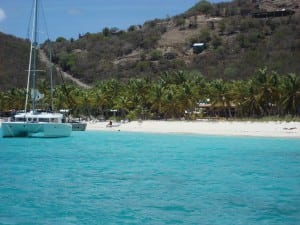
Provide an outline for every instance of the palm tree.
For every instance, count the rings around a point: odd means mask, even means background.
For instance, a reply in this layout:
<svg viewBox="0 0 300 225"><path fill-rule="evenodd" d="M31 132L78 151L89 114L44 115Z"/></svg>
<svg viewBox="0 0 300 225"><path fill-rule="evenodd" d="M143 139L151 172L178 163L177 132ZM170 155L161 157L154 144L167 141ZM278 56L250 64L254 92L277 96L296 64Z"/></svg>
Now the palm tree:
<svg viewBox="0 0 300 225"><path fill-rule="evenodd" d="M9 110L10 109L12 108L9 105L9 96L7 92L4 92L0 91L0 112L5 112Z"/></svg>
<svg viewBox="0 0 300 225"><path fill-rule="evenodd" d="M165 89L161 81L157 81L159 82L155 83L151 86L150 93L150 102L152 103L151 106L151 111L154 113L155 117L156 118L160 118L161 116L165 117L162 115L163 113L162 109L163 105L163 97Z"/></svg>
<svg viewBox="0 0 300 225"><path fill-rule="evenodd" d="M291 73L287 75L289 76L284 77L283 81L282 90L282 97L281 99L283 108L284 108L285 113L293 115L300 115L300 78L293 73Z"/></svg>
<svg viewBox="0 0 300 225"><path fill-rule="evenodd" d="M229 92L230 88L228 83L225 82L221 79L217 79L210 82L209 88L210 96L212 107L216 110L215 113L219 116L226 116L232 117L231 110L232 105Z"/></svg>
<svg viewBox="0 0 300 225"><path fill-rule="evenodd" d="M181 90L180 96L180 100L182 107L183 109L184 107L185 112L188 112L187 116L191 119L190 116L192 116L196 107L200 97L199 94L197 84L196 86L193 80L187 80L186 82L182 84L181 88L178 90Z"/></svg>
<svg viewBox="0 0 300 225"><path fill-rule="evenodd" d="M92 90L94 100L92 101L93 107L95 110L96 116L101 115L101 117L104 117L107 111L112 108L112 102L111 93L112 95L109 85L106 83L108 82L100 82L96 84Z"/></svg>
<svg viewBox="0 0 300 225"><path fill-rule="evenodd" d="M88 93L90 100L88 101L92 101L93 97L94 96L89 93L91 89L81 89L76 86L68 86L66 87L68 95L67 96L68 101L68 105L72 115L76 117L83 115L85 115L86 109L86 103L84 98L83 96L87 95L84 93Z"/></svg>
<svg viewBox="0 0 300 225"><path fill-rule="evenodd" d="M172 83L172 77L169 72L165 72L159 77L159 81L164 87Z"/></svg>
<svg viewBox="0 0 300 225"><path fill-rule="evenodd" d="M263 110L258 100L257 93L258 93L257 88L252 79L247 81L238 81L234 82L231 92L234 100L233 100L237 106L237 112L241 117L249 116L253 117L254 116L258 116L263 114Z"/></svg>
<svg viewBox="0 0 300 225"><path fill-rule="evenodd" d="M130 100L134 105L133 104L134 109L133 110L137 115L137 116L145 118L146 114L150 109L149 96L151 84L150 81L148 81L144 79L130 79L127 85L127 90L126 92Z"/></svg>
<svg viewBox="0 0 300 225"><path fill-rule="evenodd" d="M23 89L14 88L9 91L7 97L8 95L7 104L10 109L14 109L19 110L24 109L25 95L25 90Z"/></svg>
<svg viewBox="0 0 300 225"><path fill-rule="evenodd" d="M102 87L103 83L98 83L92 90L91 88L90 94L92 98L93 98L91 102L93 110L92 109L93 113L96 117L100 115L100 116L104 116L105 111L109 108L108 104L109 104L111 100L110 96L106 93Z"/></svg>
<svg viewBox="0 0 300 225"><path fill-rule="evenodd" d="M110 116L109 112L113 109L115 109L115 101L118 97L122 91L122 87L121 83L117 80L116 79L112 79L107 81L98 83L94 88L95 92L95 100L94 105L96 105L98 109L98 111L106 117Z"/></svg>
<svg viewBox="0 0 300 225"><path fill-rule="evenodd" d="M259 103L263 110L263 115L271 115L279 112L280 103L279 100L280 99L279 90L280 78L277 73L268 74L268 72L267 68L263 68L265 69L259 69L257 74L254 79L255 85L257 89L257 99ZM276 109L276 111L273 110Z"/></svg>
<svg viewBox="0 0 300 225"><path fill-rule="evenodd" d="M56 86L54 89L54 94L53 98L54 104L55 109L67 109L69 108L68 103L68 99L63 86Z"/></svg>
<svg viewBox="0 0 300 225"><path fill-rule="evenodd" d="M173 81L173 83L178 85L186 83L188 79L187 76L187 74L186 73L182 71L177 71L179 72L175 72L173 78L174 76Z"/></svg>
<svg viewBox="0 0 300 225"><path fill-rule="evenodd" d="M133 104L134 104L126 93L124 92L123 94L118 96L115 100L114 103L115 103L115 107L114 108L118 110L120 113L122 118L123 118L127 117L125 116L131 111L129 110L133 108Z"/></svg>
<svg viewBox="0 0 300 225"><path fill-rule="evenodd" d="M178 86L174 84L170 84L164 91L163 94L162 111L165 115L166 118L179 118L184 115L183 114L184 112L179 104L177 96L178 88Z"/></svg>

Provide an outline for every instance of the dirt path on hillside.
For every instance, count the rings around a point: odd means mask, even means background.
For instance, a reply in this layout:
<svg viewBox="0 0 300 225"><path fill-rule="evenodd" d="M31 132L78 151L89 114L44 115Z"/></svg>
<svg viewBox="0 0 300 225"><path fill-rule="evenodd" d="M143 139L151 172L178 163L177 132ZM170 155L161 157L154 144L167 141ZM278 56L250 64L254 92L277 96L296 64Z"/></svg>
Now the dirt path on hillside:
<svg viewBox="0 0 300 225"><path fill-rule="evenodd" d="M70 74L61 70L58 66L54 65L54 69L55 68L57 72L62 74L63 78L68 79L72 81L80 87L87 88L91 88L91 86L86 84L75 78ZM45 52L41 49L39 49L39 57L41 61L47 64L49 64L50 63L48 57L47 57Z"/></svg>

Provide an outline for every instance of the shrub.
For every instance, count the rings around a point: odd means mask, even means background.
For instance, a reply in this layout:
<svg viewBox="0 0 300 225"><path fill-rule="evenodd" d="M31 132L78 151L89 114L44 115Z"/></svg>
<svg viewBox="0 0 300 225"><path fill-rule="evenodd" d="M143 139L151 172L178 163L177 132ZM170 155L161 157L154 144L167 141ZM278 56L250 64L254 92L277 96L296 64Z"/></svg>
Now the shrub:
<svg viewBox="0 0 300 225"><path fill-rule="evenodd" d="M152 50L150 53L150 60L156 61L157 60L161 59L162 57L162 52L159 50Z"/></svg>

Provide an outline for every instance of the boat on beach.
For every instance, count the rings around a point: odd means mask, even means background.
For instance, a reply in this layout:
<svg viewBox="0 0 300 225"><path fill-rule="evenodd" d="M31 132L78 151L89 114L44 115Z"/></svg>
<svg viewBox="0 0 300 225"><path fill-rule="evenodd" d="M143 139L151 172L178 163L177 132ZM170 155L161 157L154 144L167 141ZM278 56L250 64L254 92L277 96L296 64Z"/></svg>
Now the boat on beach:
<svg viewBox="0 0 300 225"><path fill-rule="evenodd" d="M38 12L39 0L34 0L34 12L32 24L32 34L30 52L28 68L26 93L25 108L23 112L18 112L14 115L7 121L2 121L2 137L32 137L36 136L41 137L67 137L71 135L72 129L72 124L66 122L65 116L61 113L50 110L46 111L40 110L36 108L37 102L45 96L36 89L36 82L39 70L37 68L37 62L38 50L39 46L37 42L38 28ZM31 110L27 110L29 107L29 92L31 95ZM53 96L52 78L52 73L51 76L51 100ZM53 110L53 100L51 108ZM31 87L29 84L32 83ZM50 73L52 71L50 68Z"/></svg>

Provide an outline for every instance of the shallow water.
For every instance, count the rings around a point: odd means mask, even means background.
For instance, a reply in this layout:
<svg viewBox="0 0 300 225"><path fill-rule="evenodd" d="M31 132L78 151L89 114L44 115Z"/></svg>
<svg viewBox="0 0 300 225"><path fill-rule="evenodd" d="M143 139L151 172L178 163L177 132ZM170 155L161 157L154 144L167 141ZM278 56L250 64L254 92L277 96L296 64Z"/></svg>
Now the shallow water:
<svg viewBox="0 0 300 225"><path fill-rule="evenodd" d="M0 138L0 224L218 224L222 225L247 224L292 224L299 224L300 218L300 139L290 139L258 138L152 134L141 134L137 133L88 131L86 132L73 132L72 137L56 139L30 138Z"/></svg>

